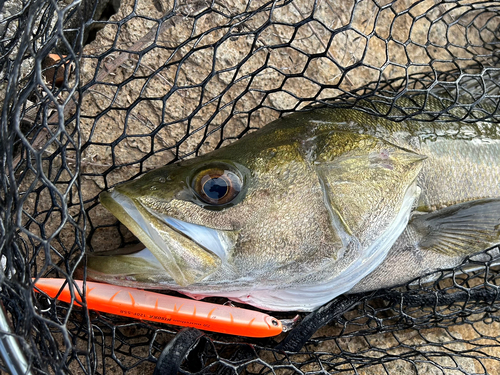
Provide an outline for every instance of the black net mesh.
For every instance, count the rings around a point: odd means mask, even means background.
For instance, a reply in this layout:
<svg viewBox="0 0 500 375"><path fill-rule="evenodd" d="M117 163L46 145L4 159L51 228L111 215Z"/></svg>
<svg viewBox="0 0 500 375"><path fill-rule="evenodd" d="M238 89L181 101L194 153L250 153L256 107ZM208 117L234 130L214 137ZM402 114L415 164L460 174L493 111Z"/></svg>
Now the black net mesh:
<svg viewBox="0 0 500 375"><path fill-rule="evenodd" d="M296 329L275 338L252 339L197 332L116 317L49 300L33 293L32 277L82 278L86 274L77 275L77 265L88 251L109 250L135 241L132 235L98 204L98 193L161 165L216 149L291 111L304 110L317 105L350 106L399 121L405 119L497 123L499 118L498 44L500 5L493 1L390 1L386 0L240 1L70 0L8 0L0 3L0 93L2 104L0 148L2 164L0 201L1 299L6 316L0 334L4 347L20 349L0 364L1 370L38 373L152 373L158 363L157 373L238 373L481 374L500 372L499 299L498 248L489 250L487 260L471 257L462 268L441 271L432 282L417 281L406 286L339 300L306 317ZM277 318L290 318L295 315L282 313ZM426 105L432 97L437 105Z"/></svg>

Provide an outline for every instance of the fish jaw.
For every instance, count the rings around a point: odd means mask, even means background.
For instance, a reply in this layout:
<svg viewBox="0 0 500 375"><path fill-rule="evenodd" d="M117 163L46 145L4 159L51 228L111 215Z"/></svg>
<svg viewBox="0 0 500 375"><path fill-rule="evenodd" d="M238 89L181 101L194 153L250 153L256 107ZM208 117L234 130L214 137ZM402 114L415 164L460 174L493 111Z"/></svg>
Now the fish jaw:
<svg viewBox="0 0 500 375"><path fill-rule="evenodd" d="M199 282L217 270L227 258L232 246L231 237L222 231L188 223L162 214L143 206L139 201L121 193L118 187L111 192L103 192L100 196L101 203L121 221L146 247L165 271L165 279L171 278L177 285L184 287ZM94 261L94 268L98 268L101 274L116 275L112 267L117 263L111 259L116 255L111 253L108 257L104 257L105 252L99 256L99 265ZM88 266L92 269L92 263ZM107 263L106 258L110 259Z"/></svg>
<svg viewBox="0 0 500 375"><path fill-rule="evenodd" d="M175 284L175 282L168 274L153 254L140 243L140 248L134 247L131 252L130 248L125 248L114 251L99 252L87 254L87 273L90 279L97 281L120 285L124 285L137 286L137 284L154 285L160 288L164 288L169 285Z"/></svg>

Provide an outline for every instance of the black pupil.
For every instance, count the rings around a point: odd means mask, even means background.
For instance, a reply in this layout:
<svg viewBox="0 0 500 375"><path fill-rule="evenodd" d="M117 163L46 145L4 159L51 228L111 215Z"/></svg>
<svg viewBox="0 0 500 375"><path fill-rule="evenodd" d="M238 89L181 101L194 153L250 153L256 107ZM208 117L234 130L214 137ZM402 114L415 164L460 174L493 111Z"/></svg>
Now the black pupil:
<svg viewBox="0 0 500 375"><path fill-rule="evenodd" d="M218 200L223 198L227 193L229 189L228 183L225 179L216 177L212 178L205 183L203 187L203 190L207 197L214 200Z"/></svg>

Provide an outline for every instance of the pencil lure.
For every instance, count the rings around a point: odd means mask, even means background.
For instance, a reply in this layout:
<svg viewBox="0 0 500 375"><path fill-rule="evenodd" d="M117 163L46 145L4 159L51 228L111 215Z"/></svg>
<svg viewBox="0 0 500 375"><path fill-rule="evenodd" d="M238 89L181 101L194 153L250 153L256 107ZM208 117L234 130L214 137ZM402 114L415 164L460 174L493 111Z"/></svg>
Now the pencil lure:
<svg viewBox="0 0 500 375"><path fill-rule="evenodd" d="M251 337L268 337L280 334L284 330L281 321L261 312L234 307L203 302L170 296L128 287L123 287L93 282L86 282L86 301L88 309L123 316L181 326L191 327L214 332ZM67 283L61 291L66 279L43 278L34 283L37 289L51 297L67 303L71 303L71 293ZM82 290L83 282L75 279L74 283ZM82 303L77 292L75 303Z"/></svg>

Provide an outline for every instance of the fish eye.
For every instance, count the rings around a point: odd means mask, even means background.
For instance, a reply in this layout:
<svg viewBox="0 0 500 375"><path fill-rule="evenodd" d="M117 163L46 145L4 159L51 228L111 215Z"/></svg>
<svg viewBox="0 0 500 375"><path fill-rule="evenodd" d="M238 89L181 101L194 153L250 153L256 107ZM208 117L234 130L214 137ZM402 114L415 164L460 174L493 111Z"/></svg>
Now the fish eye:
<svg viewBox="0 0 500 375"><path fill-rule="evenodd" d="M201 200L211 205L223 205L232 202L240 192L242 187L242 182L240 176L226 168L210 168L202 171L197 174L193 181L193 189Z"/></svg>

